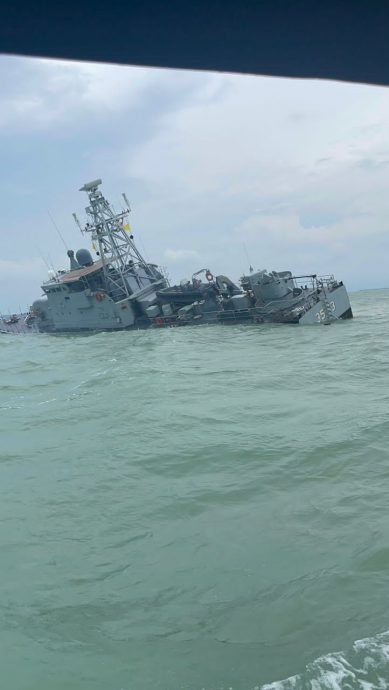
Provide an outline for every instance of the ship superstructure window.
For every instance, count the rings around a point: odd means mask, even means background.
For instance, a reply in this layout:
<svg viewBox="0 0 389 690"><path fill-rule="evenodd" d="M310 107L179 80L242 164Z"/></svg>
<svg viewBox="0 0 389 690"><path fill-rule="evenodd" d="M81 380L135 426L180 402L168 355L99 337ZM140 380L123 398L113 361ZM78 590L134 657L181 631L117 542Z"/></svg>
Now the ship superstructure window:
<svg viewBox="0 0 389 690"><path fill-rule="evenodd" d="M81 292L85 290L86 285L81 281L76 281L74 282L68 283L66 288L64 288L66 291L71 292Z"/></svg>

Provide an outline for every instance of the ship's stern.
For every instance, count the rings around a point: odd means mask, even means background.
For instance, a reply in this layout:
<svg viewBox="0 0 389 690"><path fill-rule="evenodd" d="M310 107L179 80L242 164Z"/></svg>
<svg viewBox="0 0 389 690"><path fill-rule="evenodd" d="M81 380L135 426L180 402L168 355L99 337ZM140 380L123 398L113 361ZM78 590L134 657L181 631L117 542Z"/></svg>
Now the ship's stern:
<svg viewBox="0 0 389 690"><path fill-rule="evenodd" d="M300 317L299 322L302 325L306 325L321 324L326 325L338 320L344 320L353 318L352 310L347 290L343 283L339 283L331 289L326 288L322 289L317 292L317 301Z"/></svg>

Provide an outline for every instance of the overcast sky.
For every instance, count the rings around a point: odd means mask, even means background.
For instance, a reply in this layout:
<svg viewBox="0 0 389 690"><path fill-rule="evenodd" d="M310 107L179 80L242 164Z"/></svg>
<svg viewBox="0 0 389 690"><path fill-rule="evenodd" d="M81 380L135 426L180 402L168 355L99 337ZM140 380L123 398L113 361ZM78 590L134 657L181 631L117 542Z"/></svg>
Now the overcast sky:
<svg viewBox="0 0 389 690"><path fill-rule="evenodd" d="M48 215L52 216L70 248L88 245L74 224L71 212L76 211L82 221L87 197L77 189L84 183L101 176L105 195L119 207L121 192L126 192L132 207L131 224L137 243L146 258L166 267L173 281L189 276L199 268L208 267L215 273L224 273L236 280L248 267L247 254L254 267L303 272L333 273L352 290L389 286L388 267L389 239L389 89L363 85L99 65L0 56L0 168L1 196L0 311L23 309L41 294L40 285L47 275L47 262L64 269L68 264L65 249Z"/></svg>

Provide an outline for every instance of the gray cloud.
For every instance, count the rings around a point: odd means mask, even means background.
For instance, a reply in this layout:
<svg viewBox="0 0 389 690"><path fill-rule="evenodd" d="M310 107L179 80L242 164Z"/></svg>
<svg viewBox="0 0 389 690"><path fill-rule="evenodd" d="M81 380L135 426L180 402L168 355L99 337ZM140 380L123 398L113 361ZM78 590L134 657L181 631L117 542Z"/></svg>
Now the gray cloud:
<svg viewBox="0 0 389 690"><path fill-rule="evenodd" d="M0 61L3 88L0 97L0 141L3 165L0 173L4 199L1 218L2 260L8 263L3 275L2 289L10 300L16 292L29 302L39 294L40 271L46 272L40 253L60 267L68 264L64 249L47 215L50 208L70 247L84 244L70 217L74 209L82 216L85 200L77 190L88 178L103 177L106 194L118 203L120 191L126 191L132 202L134 232L149 258L164 263L175 280L205 265L236 278L247 268L246 247L253 264L268 268L329 273L333 270L353 288L386 284L387 220L389 216L388 183L389 136L389 95L386 89L356 85L59 62L2 57Z"/></svg>

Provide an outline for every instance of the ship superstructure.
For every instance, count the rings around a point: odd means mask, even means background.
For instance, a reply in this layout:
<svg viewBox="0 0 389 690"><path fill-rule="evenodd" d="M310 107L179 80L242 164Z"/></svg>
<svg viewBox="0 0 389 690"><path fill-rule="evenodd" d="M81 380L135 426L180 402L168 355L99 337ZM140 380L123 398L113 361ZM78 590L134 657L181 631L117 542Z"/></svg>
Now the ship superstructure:
<svg viewBox="0 0 389 690"><path fill-rule="evenodd" d="M127 198L123 195L126 206L124 210L116 213L99 188L102 182L98 179L84 185L80 191L87 192L89 204L86 208L87 222L83 227L74 213L73 215L82 233L90 239L97 258L93 259L89 249L79 249L74 256L74 250L67 250L71 269L67 271L50 272L49 279L42 286L45 297L32 304L32 312L37 318L40 330L49 332L95 330L120 330L125 328L147 326L158 311L154 306L157 301L156 291L167 287L168 282L156 265L146 262L136 246L128 221L130 210Z"/></svg>

